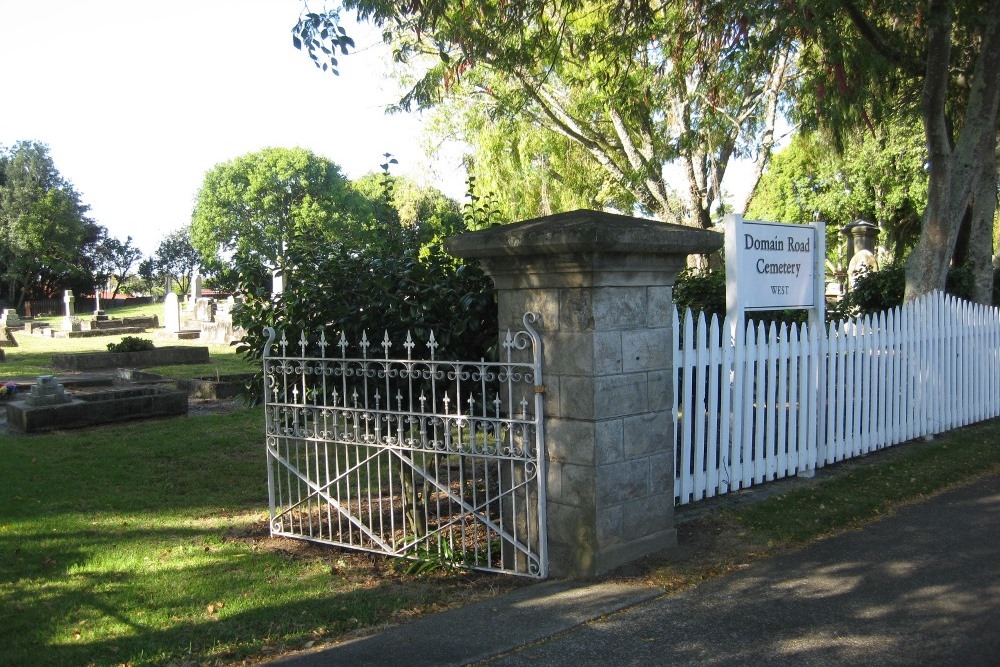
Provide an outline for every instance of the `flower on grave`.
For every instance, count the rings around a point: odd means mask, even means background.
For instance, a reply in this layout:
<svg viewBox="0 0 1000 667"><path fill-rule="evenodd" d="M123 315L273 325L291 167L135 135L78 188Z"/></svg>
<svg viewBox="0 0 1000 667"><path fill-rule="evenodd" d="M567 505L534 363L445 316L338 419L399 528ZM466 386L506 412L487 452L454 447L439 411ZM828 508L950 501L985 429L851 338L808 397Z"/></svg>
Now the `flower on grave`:
<svg viewBox="0 0 1000 667"><path fill-rule="evenodd" d="M0 384L0 398L7 398L13 395L17 392L17 385L13 382L9 381L4 384Z"/></svg>

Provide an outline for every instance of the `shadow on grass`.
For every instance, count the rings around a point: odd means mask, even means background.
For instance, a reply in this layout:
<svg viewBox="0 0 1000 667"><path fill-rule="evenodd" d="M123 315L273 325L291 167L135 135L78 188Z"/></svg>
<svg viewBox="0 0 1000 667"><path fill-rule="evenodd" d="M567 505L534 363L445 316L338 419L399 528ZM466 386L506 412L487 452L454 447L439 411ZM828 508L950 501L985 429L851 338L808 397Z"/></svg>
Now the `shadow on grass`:
<svg viewBox="0 0 1000 667"><path fill-rule="evenodd" d="M119 530L70 530L54 536L30 535L0 539L0 557L6 564L0 577L0 635L6 664L59 665L106 664L159 664L191 659L197 662L260 655L264 647L302 646L306 641L332 637L394 619L394 614L448 598L449 589L468 586L470 574L442 575L419 581L390 571L383 559L384 576L370 573L367 582L347 581L331 564L342 551L329 547L324 558L291 558L281 552L256 550L244 543L227 541L221 531L134 528Z"/></svg>

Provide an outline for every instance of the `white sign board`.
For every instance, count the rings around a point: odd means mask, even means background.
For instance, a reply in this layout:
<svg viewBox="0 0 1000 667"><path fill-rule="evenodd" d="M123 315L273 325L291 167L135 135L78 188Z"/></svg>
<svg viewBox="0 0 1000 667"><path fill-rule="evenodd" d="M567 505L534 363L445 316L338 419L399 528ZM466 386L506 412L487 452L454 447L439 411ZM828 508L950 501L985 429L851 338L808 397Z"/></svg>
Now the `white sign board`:
<svg viewBox="0 0 1000 667"><path fill-rule="evenodd" d="M725 243L727 286L727 313L735 315L748 311L798 309L812 309L818 316L818 321L822 322L824 305L825 225L821 221L807 225L743 220L741 216L727 216L725 223Z"/></svg>

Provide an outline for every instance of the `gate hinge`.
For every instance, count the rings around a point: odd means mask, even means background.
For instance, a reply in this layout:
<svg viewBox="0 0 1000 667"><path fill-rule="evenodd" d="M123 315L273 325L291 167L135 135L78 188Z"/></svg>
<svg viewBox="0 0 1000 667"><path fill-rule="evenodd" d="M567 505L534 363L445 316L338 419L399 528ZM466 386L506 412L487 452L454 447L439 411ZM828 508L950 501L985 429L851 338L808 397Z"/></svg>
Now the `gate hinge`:
<svg viewBox="0 0 1000 667"><path fill-rule="evenodd" d="M534 387L534 393L537 394L542 394L546 393L546 386L544 385L538 385Z"/></svg>

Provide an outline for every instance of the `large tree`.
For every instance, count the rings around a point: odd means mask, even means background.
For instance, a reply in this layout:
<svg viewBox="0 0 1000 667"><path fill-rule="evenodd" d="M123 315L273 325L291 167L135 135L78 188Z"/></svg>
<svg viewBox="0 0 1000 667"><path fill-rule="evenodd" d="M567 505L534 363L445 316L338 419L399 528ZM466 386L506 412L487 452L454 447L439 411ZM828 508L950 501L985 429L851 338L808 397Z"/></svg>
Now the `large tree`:
<svg viewBox="0 0 1000 667"><path fill-rule="evenodd" d="M881 0L858 3L851 0L814 0L791 3L789 15L798 19L805 48L801 69L808 77L802 88L813 95L801 99L800 118L818 118L835 131L879 124L886 116L906 109L921 117L928 154L928 196L919 241L906 264L906 296L908 300L934 289L943 289L962 223L974 200L980 211L972 216L974 237L989 239L996 199L997 174L995 161L1000 93L1000 0L928 0L916 3ZM977 282L988 284L993 280L990 264L980 260Z"/></svg>
<svg viewBox="0 0 1000 667"><path fill-rule="evenodd" d="M390 0L344 0L342 5L382 26L400 61L418 63L428 55L435 60L400 103L400 108L429 107L453 91L476 98L498 117L530 123L571 141L645 212L667 221L707 227L720 200L721 183L732 157L753 154L766 163L782 88L789 68L790 37L781 25L782 9L772 2L747 3L728 0L700 3L670 0L659 6L614 0L568 0L553 2L497 0L469 3L446 0L404 4ZM304 14L294 32L296 45L307 48L318 64L337 48L347 50L334 12ZM668 166L675 165L683 175L678 188Z"/></svg>
<svg viewBox="0 0 1000 667"><path fill-rule="evenodd" d="M797 134L789 145L776 154L760 182L756 195L746 211L747 217L788 222L808 222L817 218L826 222L828 234L827 251L832 254L842 243L841 228L859 218L877 224L881 233L880 241L898 261L916 244L920 229L920 221L927 199L926 150L918 120L903 118L883 123L873 132L866 129L855 131L844 137L842 150L838 150L824 133Z"/></svg>
<svg viewBox="0 0 1000 667"><path fill-rule="evenodd" d="M198 194L191 226L191 242L200 253L205 266L212 268L228 263L258 280L273 269L287 274L286 249L298 240L320 245L334 239L360 215L366 215L367 205L364 199L354 191L336 164L303 148L267 148L217 165L207 173Z"/></svg>
<svg viewBox="0 0 1000 667"><path fill-rule="evenodd" d="M142 258L142 251L133 244L132 236L128 236L124 243L120 240L107 234L105 230L95 248L95 283L100 286L110 279L114 278L114 287L110 298L114 299L125 282L132 269Z"/></svg>
<svg viewBox="0 0 1000 667"><path fill-rule="evenodd" d="M45 144L21 140L9 149L0 148L0 266L5 284L6 299L20 308L26 298L48 297L64 289L92 290L93 249L103 230L86 215L89 210L73 187L56 169Z"/></svg>
<svg viewBox="0 0 1000 667"><path fill-rule="evenodd" d="M165 282L168 277L172 284L178 285L181 292L185 293L189 288L192 277L200 265L201 257L197 249L191 243L191 226L186 226L166 235L159 244L153 256L143 263L140 269L140 276L151 283L157 280Z"/></svg>

